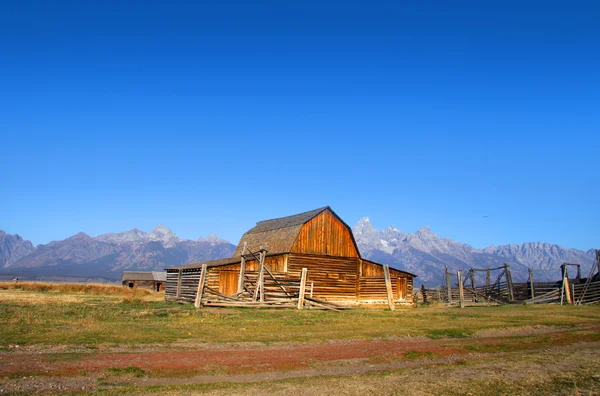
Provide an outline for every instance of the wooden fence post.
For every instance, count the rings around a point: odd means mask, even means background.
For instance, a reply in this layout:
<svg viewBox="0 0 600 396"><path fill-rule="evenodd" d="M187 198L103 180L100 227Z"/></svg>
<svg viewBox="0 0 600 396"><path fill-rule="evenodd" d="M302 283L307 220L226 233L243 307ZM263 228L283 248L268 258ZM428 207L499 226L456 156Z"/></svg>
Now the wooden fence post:
<svg viewBox="0 0 600 396"><path fill-rule="evenodd" d="M489 265L486 271L486 286L488 289L491 285L491 272L490 267Z"/></svg>
<svg viewBox="0 0 600 396"><path fill-rule="evenodd" d="M206 279L207 265L208 264L202 264L201 270L201 274L198 286L195 302L194 304L195 308L200 308L202 301L203 292Z"/></svg>
<svg viewBox="0 0 600 396"><path fill-rule="evenodd" d="M563 272L563 289L565 294L566 300L568 304L572 304L573 302L572 298L571 297L571 292L570 283L568 279L568 274L567 265L562 264L564 265L562 266ZM561 300L561 306L562 304L562 298Z"/></svg>
<svg viewBox="0 0 600 396"><path fill-rule="evenodd" d="M253 298L253 302L256 302L260 293L260 302L264 302L264 262L265 252L261 246L261 250L259 254L259 260L260 268L254 295Z"/></svg>
<svg viewBox="0 0 600 396"><path fill-rule="evenodd" d="M307 268L303 268L302 271L301 276L301 280L299 293L298 304L298 310L302 310L304 305L307 276L307 272L308 272Z"/></svg>
<svg viewBox="0 0 600 396"><path fill-rule="evenodd" d="M451 279L451 275L448 269L448 267L446 267L446 280L448 299L448 303L451 304L452 304L452 292Z"/></svg>
<svg viewBox="0 0 600 396"><path fill-rule="evenodd" d="M462 273L460 269L457 274L458 285L459 287L459 292L460 308L464 308L464 292L463 288Z"/></svg>
<svg viewBox="0 0 600 396"><path fill-rule="evenodd" d="M389 266L387 265L383 265L383 266L385 281L387 296L388 304L391 311L394 311L395 309L393 298L393 292L389 270Z"/></svg>
<svg viewBox="0 0 600 396"><path fill-rule="evenodd" d="M507 284L508 290L509 300L512 301L514 300L514 290L512 278L509 265L506 263L504 264L505 270L505 272L507 280Z"/></svg>
<svg viewBox="0 0 600 396"><path fill-rule="evenodd" d="M530 268L528 269L529 273L529 277L530 291L530 297L533 299L535 296L534 283L534 274L532 269Z"/></svg>
<svg viewBox="0 0 600 396"><path fill-rule="evenodd" d="M176 297L180 299L181 293L182 273L182 269L179 269L178 275L177 290Z"/></svg>
<svg viewBox="0 0 600 396"><path fill-rule="evenodd" d="M247 248L247 242L244 242L244 244L241 256L240 270L238 282L238 286L237 293L239 294L243 292L244 290L245 267L245 260L246 262L244 255Z"/></svg>

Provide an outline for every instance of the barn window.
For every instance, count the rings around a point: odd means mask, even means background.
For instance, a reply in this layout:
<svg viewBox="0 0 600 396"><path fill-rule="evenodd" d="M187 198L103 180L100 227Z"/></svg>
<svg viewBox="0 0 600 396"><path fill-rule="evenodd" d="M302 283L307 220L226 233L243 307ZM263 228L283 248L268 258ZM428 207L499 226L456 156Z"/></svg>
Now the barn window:
<svg viewBox="0 0 600 396"><path fill-rule="evenodd" d="M339 280L342 281L346 281L346 274L344 273L340 273L339 276Z"/></svg>
<svg viewBox="0 0 600 396"><path fill-rule="evenodd" d="M133 282L129 282L128 287L130 288L134 288L134 283Z"/></svg>

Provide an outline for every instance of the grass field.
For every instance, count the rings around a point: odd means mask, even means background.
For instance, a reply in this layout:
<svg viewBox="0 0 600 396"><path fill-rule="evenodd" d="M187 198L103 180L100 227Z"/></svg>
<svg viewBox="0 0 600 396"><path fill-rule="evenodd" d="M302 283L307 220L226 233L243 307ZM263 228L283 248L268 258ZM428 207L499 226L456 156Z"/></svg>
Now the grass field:
<svg viewBox="0 0 600 396"><path fill-rule="evenodd" d="M163 294L112 286L58 285L0 283L0 391L90 391L102 393L202 393L217 394L272 393L321 394L333 389L342 394L376 393L395 394L596 394L600 393L600 306L517 306L458 308L410 308L395 311L364 309L336 312L305 310L194 309L191 305L165 303Z"/></svg>

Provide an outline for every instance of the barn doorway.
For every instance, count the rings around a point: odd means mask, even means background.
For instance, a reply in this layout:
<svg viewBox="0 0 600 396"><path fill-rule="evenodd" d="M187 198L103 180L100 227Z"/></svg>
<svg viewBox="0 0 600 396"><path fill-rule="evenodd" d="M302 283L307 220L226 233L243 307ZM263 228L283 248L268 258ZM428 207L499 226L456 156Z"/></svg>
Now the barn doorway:
<svg viewBox="0 0 600 396"><path fill-rule="evenodd" d="M406 298L407 278L397 278L397 296L396 296L398 300L403 300Z"/></svg>
<svg viewBox="0 0 600 396"><path fill-rule="evenodd" d="M156 292L159 292L161 289L162 284L160 282L156 284Z"/></svg>
<svg viewBox="0 0 600 396"><path fill-rule="evenodd" d="M219 288L219 293L229 296L233 295L237 293L237 289L238 277L239 273L236 271L220 271Z"/></svg>
<svg viewBox="0 0 600 396"><path fill-rule="evenodd" d="M129 288L134 288L134 283L133 282L129 282L128 285Z"/></svg>

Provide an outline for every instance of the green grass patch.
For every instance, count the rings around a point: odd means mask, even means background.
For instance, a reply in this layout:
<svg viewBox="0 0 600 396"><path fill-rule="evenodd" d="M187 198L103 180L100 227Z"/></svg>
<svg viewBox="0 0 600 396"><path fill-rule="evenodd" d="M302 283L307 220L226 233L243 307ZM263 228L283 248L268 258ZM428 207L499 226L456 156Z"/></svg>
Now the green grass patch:
<svg viewBox="0 0 600 396"><path fill-rule="evenodd" d="M408 351L404 353L404 357L410 360L414 360L432 358L440 355L432 351Z"/></svg>
<svg viewBox="0 0 600 396"><path fill-rule="evenodd" d="M435 329L427 330L426 334L430 338L434 339L449 338L463 338L467 337L472 334L471 330L463 328L456 328L452 329Z"/></svg>
<svg viewBox="0 0 600 396"><path fill-rule="evenodd" d="M115 376L133 376L137 378L141 378L149 375L145 370L135 366L128 366L126 367L116 367L106 368L105 371L107 374Z"/></svg>

